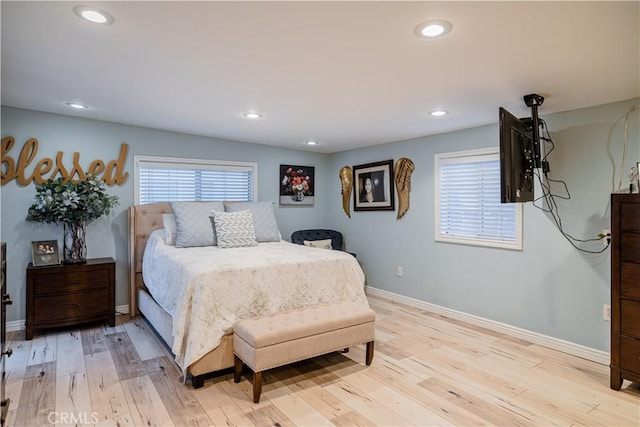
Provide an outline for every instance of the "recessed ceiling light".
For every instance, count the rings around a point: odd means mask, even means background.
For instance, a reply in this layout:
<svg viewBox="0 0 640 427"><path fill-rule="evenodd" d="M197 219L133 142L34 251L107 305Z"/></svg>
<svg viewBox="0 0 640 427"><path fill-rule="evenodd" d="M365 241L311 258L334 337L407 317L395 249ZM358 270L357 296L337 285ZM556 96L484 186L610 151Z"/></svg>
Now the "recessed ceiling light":
<svg viewBox="0 0 640 427"><path fill-rule="evenodd" d="M72 8L76 15L88 21L95 23L109 25L114 23L115 19L109 14L99 9L93 7L85 6L76 6Z"/></svg>
<svg viewBox="0 0 640 427"><path fill-rule="evenodd" d="M313 140L309 140L305 142L305 144L310 145L318 145L318 142Z"/></svg>
<svg viewBox="0 0 640 427"><path fill-rule="evenodd" d="M258 113L254 112L247 112L242 115L245 117L251 119L257 119L262 118L262 115Z"/></svg>
<svg viewBox="0 0 640 427"><path fill-rule="evenodd" d="M85 105L80 103L72 102L68 102L64 104L72 108L81 110L82 109L88 109L88 106Z"/></svg>
<svg viewBox="0 0 640 427"><path fill-rule="evenodd" d="M440 37L445 35L449 33L452 29L452 24L445 20L432 20L421 24L416 27L415 31L418 36L422 37L431 38Z"/></svg>
<svg viewBox="0 0 640 427"><path fill-rule="evenodd" d="M442 110L434 110L429 113L429 115L436 117L440 117L448 114L448 111Z"/></svg>

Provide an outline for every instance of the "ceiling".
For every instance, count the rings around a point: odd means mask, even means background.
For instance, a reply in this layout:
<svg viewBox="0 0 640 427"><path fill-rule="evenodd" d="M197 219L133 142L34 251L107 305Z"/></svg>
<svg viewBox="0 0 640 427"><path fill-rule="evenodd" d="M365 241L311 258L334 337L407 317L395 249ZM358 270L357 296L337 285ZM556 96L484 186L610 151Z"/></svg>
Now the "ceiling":
<svg viewBox="0 0 640 427"><path fill-rule="evenodd" d="M500 105L519 115L529 115L521 96L536 92L546 98L539 111L541 115L640 97L640 2L626 2L269 2L19 2L1 1L1 100L3 105L219 138L329 153L495 123ZM437 39L418 38L413 31L418 24L431 19L446 19L454 25L450 35ZM112 25L97 25L78 18L71 9L78 4L96 6L116 18ZM87 104L87 110L73 111L64 104L71 101ZM249 110L262 113L262 119L250 120L241 115ZM436 108L450 112L440 119L427 114ZM318 141L317 147L303 145L308 138Z"/></svg>

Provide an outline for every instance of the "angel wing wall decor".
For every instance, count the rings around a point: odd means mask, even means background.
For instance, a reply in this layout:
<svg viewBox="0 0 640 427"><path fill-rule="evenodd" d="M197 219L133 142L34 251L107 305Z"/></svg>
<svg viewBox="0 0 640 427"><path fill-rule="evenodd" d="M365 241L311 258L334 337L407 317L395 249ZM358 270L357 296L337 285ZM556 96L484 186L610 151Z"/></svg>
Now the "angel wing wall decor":
<svg viewBox="0 0 640 427"><path fill-rule="evenodd" d="M345 166L340 169L339 174L340 179L341 183L341 189L343 209L348 217L350 218L350 202L351 194L353 187L353 173L351 167Z"/></svg>
<svg viewBox="0 0 640 427"><path fill-rule="evenodd" d="M394 169L394 180L398 197L398 208L397 219L402 218L409 208L410 200L410 195L411 175L416 167L410 159L404 157L397 160Z"/></svg>

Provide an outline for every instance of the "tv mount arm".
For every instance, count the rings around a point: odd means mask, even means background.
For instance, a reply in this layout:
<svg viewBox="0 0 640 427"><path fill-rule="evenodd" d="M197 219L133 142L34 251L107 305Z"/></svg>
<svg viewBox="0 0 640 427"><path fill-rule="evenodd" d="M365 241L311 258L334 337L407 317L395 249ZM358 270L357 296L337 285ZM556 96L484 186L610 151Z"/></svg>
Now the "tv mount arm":
<svg viewBox="0 0 640 427"><path fill-rule="evenodd" d="M544 101L544 97L537 94L530 94L523 97L526 106L531 108L531 122L533 146L534 146L533 155L534 168L543 168L543 172L548 172L548 162L541 162L541 159L539 129L538 106L542 105Z"/></svg>

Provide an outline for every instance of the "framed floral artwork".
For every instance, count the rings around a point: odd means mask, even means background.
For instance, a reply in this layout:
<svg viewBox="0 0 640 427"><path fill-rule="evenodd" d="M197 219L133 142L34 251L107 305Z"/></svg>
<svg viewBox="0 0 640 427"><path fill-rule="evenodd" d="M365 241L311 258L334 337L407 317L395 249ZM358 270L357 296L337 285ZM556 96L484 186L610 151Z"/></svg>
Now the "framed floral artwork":
<svg viewBox="0 0 640 427"><path fill-rule="evenodd" d="M394 197L393 168L393 159L379 162L353 166L354 180L354 211L364 211L395 210Z"/></svg>
<svg viewBox="0 0 640 427"><path fill-rule="evenodd" d="M314 204L315 194L314 189L315 181L314 172L315 168L311 166L280 165L280 205L286 205L309 206Z"/></svg>
<svg viewBox="0 0 640 427"><path fill-rule="evenodd" d="M31 241L32 259L33 266L38 266L55 265L60 264L60 260L58 250L58 242L55 240L50 240L46 241Z"/></svg>

